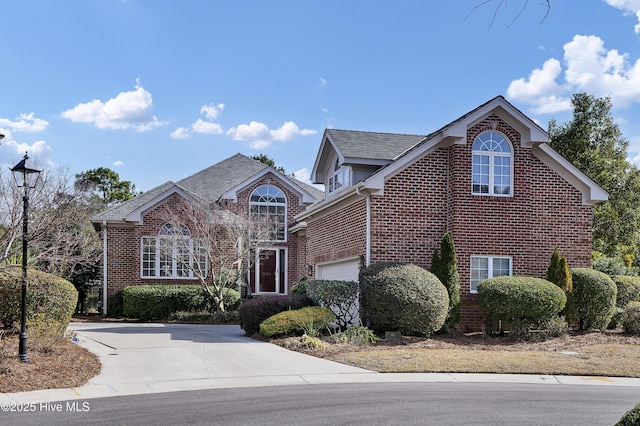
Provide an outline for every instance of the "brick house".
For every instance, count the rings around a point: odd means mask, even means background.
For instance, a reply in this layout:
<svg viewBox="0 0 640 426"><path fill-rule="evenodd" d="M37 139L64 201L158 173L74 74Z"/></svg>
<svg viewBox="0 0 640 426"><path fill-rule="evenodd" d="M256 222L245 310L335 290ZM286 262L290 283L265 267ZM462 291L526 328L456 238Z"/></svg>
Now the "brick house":
<svg viewBox="0 0 640 426"><path fill-rule="evenodd" d="M93 225L101 233L103 245L103 301L103 312L108 312L108 302L114 295L128 286L167 284L199 284L192 271L181 268L175 257L161 255L160 244L172 236L164 213L167 207L184 200L197 199L212 203L224 204L229 211L241 215L248 215L250 211L268 212L276 227L269 246L260 248L260 261L253 267L248 281L254 294L269 295L287 294L289 283L300 281L306 269L297 259L304 259L306 247L288 230L295 225L294 217L303 211L305 207L322 199L322 191L283 174L271 167L240 154L237 154L177 182L167 182L128 201L105 211L92 218Z"/></svg>
<svg viewBox="0 0 640 426"><path fill-rule="evenodd" d="M402 261L429 268L432 254L447 231L453 232L461 281L462 329L478 329L483 319L477 304L476 284L484 278L501 275L523 275L544 277L555 246L566 256L571 267L589 267L591 258L592 204L608 199L605 191L549 147L547 133L500 95L429 135L411 135L326 129L312 171L312 181L325 187L324 193L256 161L238 154L176 183L166 183L93 218L94 226L103 232L105 296L110 296L130 285L195 282L189 276L177 277L175 265L161 265L149 241L164 231L156 211L178 197L200 197L212 202L226 202L237 214L246 214L260 199L277 212L283 227L267 254L247 277L255 293L269 295L287 294L289 287L305 276L326 279L357 280L359 266L385 261Z"/></svg>
<svg viewBox="0 0 640 426"><path fill-rule="evenodd" d="M306 233L306 263L318 279L357 279L359 266L386 261L402 261L429 268L433 251L438 248L445 233L450 230L454 236L461 286L461 326L463 330L479 329L483 319L477 303L476 285L481 279L502 275L545 276L553 249L557 247L566 257L571 267L589 267L591 259L592 204L607 199L606 192L557 153L550 148L546 132L502 97L498 96L428 136L363 132L329 129L325 131L312 172L312 182L325 184L325 200L309 207L296 217Z"/></svg>

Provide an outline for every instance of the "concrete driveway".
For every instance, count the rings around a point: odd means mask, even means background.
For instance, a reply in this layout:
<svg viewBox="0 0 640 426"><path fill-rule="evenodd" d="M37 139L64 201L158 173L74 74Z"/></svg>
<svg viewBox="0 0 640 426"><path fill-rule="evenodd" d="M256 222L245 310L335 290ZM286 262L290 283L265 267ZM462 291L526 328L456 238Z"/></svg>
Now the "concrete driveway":
<svg viewBox="0 0 640 426"><path fill-rule="evenodd" d="M486 382L607 385L622 386L640 386L640 379L538 375L504 375L449 373L422 374L414 373L382 374L290 351L275 345L245 337L238 325L208 325L104 322L96 323L71 322L69 329L76 331L79 344L99 356L102 364L102 372L80 388L46 390L8 394L0 394L0 402L27 402L58 401L199 389L339 383L392 382Z"/></svg>

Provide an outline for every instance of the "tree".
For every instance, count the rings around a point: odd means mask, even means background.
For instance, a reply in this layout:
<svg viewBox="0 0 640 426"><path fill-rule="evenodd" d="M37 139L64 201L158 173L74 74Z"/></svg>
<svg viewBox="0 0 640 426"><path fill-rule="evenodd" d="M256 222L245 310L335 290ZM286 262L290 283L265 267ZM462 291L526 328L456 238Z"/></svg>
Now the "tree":
<svg viewBox="0 0 640 426"><path fill-rule="evenodd" d="M493 14L489 25L489 29L495 21L500 10L507 7L507 0L496 0L496 5L494 9ZM529 4L529 0L521 0L521 6L513 19L512 19L507 27L511 26L524 12L526 8ZM492 0L482 0L472 8L465 19L469 17L474 12L482 7L490 5L495 2ZM542 0L539 5L541 6L545 6L545 13L541 21L542 22L547 18L550 12L551 6L551 0Z"/></svg>
<svg viewBox="0 0 640 426"><path fill-rule="evenodd" d="M101 167L76 174L75 188L80 191L92 194L93 197L101 201L104 205L109 206L115 203L119 203L131 199L137 195L134 184L129 181L120 181L119 174L108 168Z"/></svg>
<svg viewBox="0 0 640 426"><path fill-rule="evenodd" d="M250 216L248 212L234 212L221 203L210 204L200 199L182 199L164 205L161 216L169 228L173 230L171 242L161 245L165 249L158 255L174 259L181 270L190 271L199 281L206 292L213 300L219 311L225 311L224 294L226 289L247 286L245 278L255 263L259 261L260 248L269 247L274 225L265 219Z"/></svg>
<svg viewBox="0 0 640 426"><path fill-rule="evenodd" d="M613 257L633 253L638 247L638 230L640 226L640 210L636 208L640 203L640 171L627 158L628 141L624 138L618 126L611 115L611 102L609 98L597 98L585 93L574 94L572 100L573 110L573 120L560 125L551 119L549 125L550 146L586 174L609 193L608 201L599 203L594 206L593 241L593 249Z"/></svg>
<svg viewBox="0 0 640 426"><path fill-rule="evenodd" d="M432 259L431 272L438 277L442 284L446 287L449 298L449 305L447 318L444 326L449 330L453 330L457 329L460 319L460 280L457 268L457 262L453 237L452 232L447 232L441 241L440 254L435 250Z"/></svg>
<svg viewBox="0 0 640 426"><path fill-rule="evenodd" d="M258 154L260 155L255 155L251 157L249 158L251 158L271 167L272 167L283 174L286 174L285 169L281 166L276 166L275 161L266 155L264 154Z"/></svg>
<svg viewBox="0 0 640 426"><path fill-rule="evenodd" d="M555 284L563 290L567 298L567 301L564 309L562 312L568 324L571 325L575 324L576 320L575 302L573 296L573 289L572 278L566 257L564 255L560 254L557 248L555 248L546 274L546 280Z"/></svg>

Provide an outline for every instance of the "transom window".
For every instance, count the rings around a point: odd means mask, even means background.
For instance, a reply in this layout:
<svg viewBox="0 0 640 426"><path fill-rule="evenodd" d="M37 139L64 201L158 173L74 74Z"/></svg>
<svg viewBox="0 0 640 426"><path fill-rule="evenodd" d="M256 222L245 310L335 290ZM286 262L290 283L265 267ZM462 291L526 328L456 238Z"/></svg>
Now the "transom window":
<svg viewBox="0 0 640 426"><path fill-rule="evenodd" d="M470 293L476 293L478 283L486 279L501 276L510 276L512 273L512 261L510 257L492 256L471 256L470 285Z"/></svg>
<svg viewBox="0 0 640 426"><path fill-rule="evenodd" d="M272 228L268 232L266 238L259 238L271 241L286 242L286 199L284 193L278 188L272 185L264 185L257 188L251 193L250 200L250 214L252 219L258 221L259 224L265 222Z"/></svg>
<svg viewBox="0 0 640 426"><path fill-rule="evenodd" d="M188 228L183 226L178 228L170 224L165 224L161 228L157 236L143 236L141 243L141 277L168 278L194 278L194 269L198 270L201 274L206 275L207 267L207 258L204 246L201 240L191 238Z"/></svg>
<svg viewBox="0 0 640 426"><path fill-rule="evenodd" d="M472 147L472 193L478 195L512 196L512 152L510 144L501 134L493 131L481 133L475 140Z"/></svg>

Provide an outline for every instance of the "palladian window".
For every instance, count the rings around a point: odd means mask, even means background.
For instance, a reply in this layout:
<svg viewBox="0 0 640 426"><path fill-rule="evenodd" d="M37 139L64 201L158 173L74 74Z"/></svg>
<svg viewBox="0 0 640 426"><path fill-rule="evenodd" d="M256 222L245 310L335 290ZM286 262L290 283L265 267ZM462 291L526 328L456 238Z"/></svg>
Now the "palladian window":
<svg viewBox="0 0 640 426"><path fill-rule="evenodd" d="M189 230L183 226L178 228L170 224L165 224L161 228L157 236L144 236L141 240L141 276L147 278L194 278L194 269L205 275L207 270L207 259L202 241L191 237Z"/></svg>
<svg viewBox="0 0 640 426"><path fill-rule="evenodd" d="M250 196L250 213L252 220L256 221L258 225L264 224L269 228L265 236L256 236L259 240L264 240L282 242L286 242L286 199L284 193L278 188L272 185L264 185L255 189Z"/></svg>
<svg viewBox="0 0 640 426"><path fill-rule="evenodd" d="M512 196L513 168L513 159L511 145L500 133L493 131L481 133L475 140L472 147L473 152L472 163L472 194L477 195Z"/></svg>

